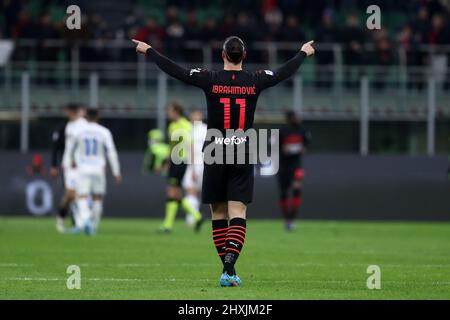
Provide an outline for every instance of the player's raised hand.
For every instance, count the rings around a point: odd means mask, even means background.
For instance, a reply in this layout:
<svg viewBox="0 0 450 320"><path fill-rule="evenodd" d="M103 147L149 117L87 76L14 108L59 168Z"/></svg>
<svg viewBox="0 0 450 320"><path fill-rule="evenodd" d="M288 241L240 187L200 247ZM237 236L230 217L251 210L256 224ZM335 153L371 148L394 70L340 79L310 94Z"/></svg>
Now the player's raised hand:
<svg viewBox="0 0 450 320"><path fill-rule="evenodd" d="M301 51L305 52L307 56L309 56L314 55L315 51L314 47L313 46L314 41L310 41L302 45Z"/></svg>
<svg viewBox="0 0 450 320"><path fill-rule="evenodd" d="M120 185L122 181L122 176L121 175L113 177L115 178L115 181L116 185Z"/></svg>
<svg viewBox="0 0 450 320"><path fill-rule="evenodd" d="M144 42L134 39L131 40L136 44L136 52L143 54L146 54L147 50L152 47L150 45Z"/></svg>

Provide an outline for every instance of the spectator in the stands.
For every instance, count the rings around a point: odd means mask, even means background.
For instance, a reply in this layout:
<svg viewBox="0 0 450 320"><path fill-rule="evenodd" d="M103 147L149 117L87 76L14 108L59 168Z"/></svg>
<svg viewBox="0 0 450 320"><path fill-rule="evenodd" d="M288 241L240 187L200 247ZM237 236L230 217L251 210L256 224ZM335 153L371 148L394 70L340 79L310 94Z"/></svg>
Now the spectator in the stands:
<svg viewBox="0 0 450 320"><path fill-rule="evenodd" d="M419 43L423 43L427 41L427 39L430 29L430 18L428 9L426 6L422 6L418 9L417 16L417 17L413 22L415 37Z"/></svg>
<svg viewBox="0 0 450 320"><path fill-rule="evenodd" d="M345 71L345 83L346 87L351 88L357 87L359 85L358 81L362 74L362 65L364 61L364 47L365 35L359 24L359 17L353 13L347 16L345 28L342 31L341 41L342 41L344 48L343 53L344 63L347 67Z"/></svg>
<svg viewBox="0 0 450 320"><path fill-rule="evenodd" d="M379 90L385 89L388 78L390 67L394 62L394 58L392 50L392 45L390 40L388 34L384 28L380 30L374 32L375 51L373 53L373 57L371 61L375 68L375 74L374 87Z"/></svg>
<svg viewBox="0 0 450 320"><path fill-rule="evenodd" d="M206 21L202 31L202 36L204 40L208 42L215 41L220 41L219 35L217 27L217 22L215 18L213 17L209 17Z"/></svg>
<svg viewBox="0 0 450 320"><path fill-rule="evenodd" d="M20 14L22 11L22 1L14 0L4 0L0 2L0 12L3 12L4 18L4 36L7 38L11 38L13 35L15 26L16 26L19 20Z"/></svg>
<svg viewBox="0 0 450 320"><path fill-rule="evenodd" d="M335 54L332 45L339 41L339 32L335 26L333 12L329 9L323 13L321 24L316 33L315 39L316 43L326 47L316 52L316 59L317 63L316 68L316 83L319 88L329 88L333 82L334 72Z"/></svg>
<svg viewBox="0 0 450 320"><path fill-rule="evenodd" d="M161 49L162 42L164 37L164 30L159 26L156 18L152 16L147 19L146 25L138 30L134 37L135 39L149 43L157 49Z"/></svg>
<svg viewBox="0 0 450 320"><path fill-rule="evenodd" d="M199 25L198 21L197 12L195 9L192 9L188 11L186 21L186 39L193 40L200 40L202 36L202 31Z"/></svg>
<svg viewBox="0 0 450 320"><path fill-rule="evenodd" d="M278 41L281 32L281 28L283 23L283 15L281 11L276 4L276 0L267 0L263 2L262 10L264 19L265 29L264 27L265 40L272 41Z"/></svg>
<svg viewBox="0 0 450 320"><path fill-rule="evenodd" d="M12 37L18 39L18 38L25 39L35 39L37 36L37 30L36 25L29 15L26 11L22 11L21 13L20 11L19 17L12 31Z"/></svg>
<svg viewBox="0 0 450 320"><path fill-rule="evenodd" d="M419 49L419 45L418 38L415 36L414 31L411 25L407 24L402 27L402 28L398 36L398 40L399 46L405 53L404 58L406 59L405 63L407 68L407 87L421 89L423 86L423 81L424 75L422 71L416 67L423 66L423 61L422 56Z"/></svg>
<svg viewBox="0 0 450 320"><path fill-rule="evenodd" d="M245 40L249 45L254 41L256 41L260 39L261 35L259 31L254 24L254 23L246 12L242 12L238 15L237 19L233 33L238 36Z"/></svg>
<svg viewBox="0 0 450 320"><path fill-rule="evenodd" d="M431 27L428 36L428 44L435 49L430 57L432 70L432 73L438 84L443 84L446 79L448 80L447 72L449 55L444 47L450 43L450 34L448 25L443 15L439 14L435 14L432 18Z"/></svg>
<svg viewBox="0 0 450 320"><path fill-rule="evenodd" d="M179 17L178 8L175 6L171 6L167 9L166 20L165 34L166 36L165 43L167 50L167 55L171 57L175 60L183 60L183 44L182 42L185 36L185 29Z"/></svg>
<svg viewBox="0 0 450 320"><path fill-rule="evenodd" d="M232 35L234 30L235 24L235 19L234 15L230 13L226 13L223 18L219 28L220 38L224 39Z"/></svg>
<svg viewBox="0 0 450 320"><path fill-rule="evenodd" d="M296 16L291 14L286 19L285 23L279 36L278 41L288 42L293 43L301 43L306 41L305 35L302 29ZM299 49L296 47L279 50L284 59L290 59L295 53Z"/></svg>
<svg viewBox="0 0 450 320"><path fill-rule="evenodd" d="M299 23L299 22L298 18L294 15L289 15L286 20L286 22L280 37L282 41L293 42L299 42L301 43L305 41L305 35Z"/></svg>

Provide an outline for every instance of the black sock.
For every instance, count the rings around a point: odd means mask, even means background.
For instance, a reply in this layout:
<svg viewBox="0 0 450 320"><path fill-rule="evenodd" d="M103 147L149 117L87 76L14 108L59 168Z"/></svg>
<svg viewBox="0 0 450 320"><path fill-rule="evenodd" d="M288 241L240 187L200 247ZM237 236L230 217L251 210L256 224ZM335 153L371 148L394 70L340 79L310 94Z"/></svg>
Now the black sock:
<svg viewBox="0 0 450 320"><path fill-rule="evenodd" d="M67 215L68 209L65 207L60 207L58 212L58 216L61 218L65 218Z"/></svg>
<svg viewBox="0 0 450 320"><path fill-rule="evenodd" d="M302 202L301 191L301 189L295 188L293 192L293 196L291 199L291 214L290 216L291 220L294 220L297 215Z"/></svg>
<svg viewBox="0 0 450 320"><path fill-rule="evenodd" d="M228 231L228 220L226 219L221 219L219 220L212 220L212 233L214 244L216 248L218 254L222 262L223 265L225 263L224 262L226 251L225 252L226 246L226 235Z"/></svg>
<svg viewBox="0 0 450 320"><path fill-rule="evenodd" d="M288 193L286 189L283 189L280 194L280 198L279 202L280 208L285 219L289 219L290 209L288 195Z"/></svg>
<svg viewBox="0 0 450 320"><path fill-rule="evenodd" d="M240 254L244 244L246 232L246 219L238 218L234 218L230 220L229 225L228 231L226 237L226 254L224 260L224 272L230 275L234 275L234 267L237 260Z"/></svg>

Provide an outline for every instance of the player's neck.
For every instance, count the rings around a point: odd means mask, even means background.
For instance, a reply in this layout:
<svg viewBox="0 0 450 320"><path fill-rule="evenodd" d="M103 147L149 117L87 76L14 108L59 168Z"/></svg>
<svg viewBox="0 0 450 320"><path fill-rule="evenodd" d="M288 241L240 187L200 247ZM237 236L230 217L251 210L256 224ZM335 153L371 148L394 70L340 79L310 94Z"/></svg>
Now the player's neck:
<svg viewBox="0 0 450 320"><path fill-rule="evenodd" d="M242 71L242 65L241 63L237 65L225 62L224 65L224 70L227 71Z"/></svg>

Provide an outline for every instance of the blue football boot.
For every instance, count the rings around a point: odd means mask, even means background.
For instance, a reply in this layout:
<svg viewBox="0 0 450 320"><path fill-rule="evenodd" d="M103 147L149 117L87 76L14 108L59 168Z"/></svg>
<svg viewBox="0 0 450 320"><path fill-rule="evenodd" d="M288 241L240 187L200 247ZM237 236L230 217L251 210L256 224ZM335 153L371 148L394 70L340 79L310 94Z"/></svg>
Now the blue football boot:
<svg viewBox="0 0 450 320"><path fill-rule="evenodd" d="M240 278L236 275L231 275L233 276L228 275L226 272L222 274L220 280L220 286L223 287L235 287L240 286L241 282Z"/></svg>

